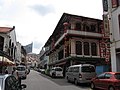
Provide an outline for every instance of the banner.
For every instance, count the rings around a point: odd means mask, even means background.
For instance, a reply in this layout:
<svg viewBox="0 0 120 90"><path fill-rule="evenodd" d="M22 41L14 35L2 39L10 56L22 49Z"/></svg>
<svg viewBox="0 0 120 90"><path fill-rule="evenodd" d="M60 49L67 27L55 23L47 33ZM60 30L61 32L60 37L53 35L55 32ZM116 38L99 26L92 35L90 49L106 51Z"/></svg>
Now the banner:
<svg viewBox="0 0 120 90"><path fill-rule="evenodd" d="M110 33L109 26L108 16L107 15L103 15L103 19L104 27L104 37L109 37Z"/></svg>

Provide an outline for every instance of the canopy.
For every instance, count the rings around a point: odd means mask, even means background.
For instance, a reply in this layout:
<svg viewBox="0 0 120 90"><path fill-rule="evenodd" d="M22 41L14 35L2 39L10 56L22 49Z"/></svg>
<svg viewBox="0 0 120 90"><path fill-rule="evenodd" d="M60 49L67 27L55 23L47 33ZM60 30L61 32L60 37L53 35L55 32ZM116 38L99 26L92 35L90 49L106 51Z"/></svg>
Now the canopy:
<svg viewBox="0 0 120 90"><path fill-rule="evenodd" d="M10 66L15 65L15 62L14 62L7 58L2 56L0 56L0 66Z"/></svg>

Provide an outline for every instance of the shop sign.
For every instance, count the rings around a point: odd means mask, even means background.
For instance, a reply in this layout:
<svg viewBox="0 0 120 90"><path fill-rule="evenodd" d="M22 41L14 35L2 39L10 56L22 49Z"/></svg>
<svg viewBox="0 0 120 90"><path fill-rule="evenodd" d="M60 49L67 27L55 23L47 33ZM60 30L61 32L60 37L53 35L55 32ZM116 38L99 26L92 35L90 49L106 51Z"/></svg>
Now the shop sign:
<svg viewBox="0 0 120 90"><path fill-rule="evenodd" d="M108 9L108 1L107 0L103 0L103 11L106 11L107 13Z"/></svg>
<svg viewBox="0 0 120 90"><path fill-rule="evenodd" d="M105 37L109 37L110 33L109 29L109 25L108 16L107 15L103 15L104 27L104 35Z"/></svg>

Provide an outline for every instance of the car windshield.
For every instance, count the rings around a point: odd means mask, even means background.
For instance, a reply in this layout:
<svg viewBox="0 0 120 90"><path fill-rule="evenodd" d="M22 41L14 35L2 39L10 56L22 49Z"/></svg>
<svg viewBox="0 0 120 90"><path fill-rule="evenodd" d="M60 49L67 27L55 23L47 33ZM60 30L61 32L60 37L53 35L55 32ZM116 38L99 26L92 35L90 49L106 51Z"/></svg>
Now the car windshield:
<svg viewBox="0 0 120 90"><path fill-rule="evenodd" d="M55 71L62 71L62 69L60 68L56 68Z"/></svg>
<svg viewBox="0 0 120 90"><path fill-rule="evenodd" d="M25 69L25 67L17 67L17 70L20 71L24 71Z"/></svg>
<svg viewBox="0 0 120 90"><path fill-rule="evenodd" d="M120 73L116 73L118 74L115 74L115 78L119 80L120 80Z"/></svg>
<svg viewBox="0 0 120 90"><path fill-rule="evenodd" d="M0 90L1 90L2 87L3 89L3 80L4 79L0 78Z"/></svg>
<svg viewBox="0 0 120 90"><path fill-rule="evenodd" d="M83 66L82 68L82 72L95 72L95 68L92 66Z"/></svg>

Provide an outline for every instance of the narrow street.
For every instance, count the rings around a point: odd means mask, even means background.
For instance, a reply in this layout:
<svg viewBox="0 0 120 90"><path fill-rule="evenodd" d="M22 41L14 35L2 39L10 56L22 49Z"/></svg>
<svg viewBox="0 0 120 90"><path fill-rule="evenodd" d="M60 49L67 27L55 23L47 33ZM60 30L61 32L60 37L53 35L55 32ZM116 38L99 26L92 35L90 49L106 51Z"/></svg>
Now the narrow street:
<svg viewBox="0 0 120 90"><path fill-rule="evenodd" d="M68 83L64 78L54 79L48 76L42 74L36 71L32 70L31 71L26 80L24 80L21 82L27 85L27 88L24 90L90 90L89 86L87 85L83 85L77 86L71 83Z"/></svg>

